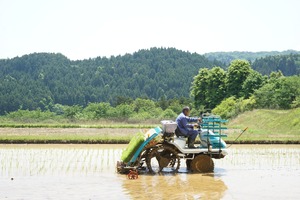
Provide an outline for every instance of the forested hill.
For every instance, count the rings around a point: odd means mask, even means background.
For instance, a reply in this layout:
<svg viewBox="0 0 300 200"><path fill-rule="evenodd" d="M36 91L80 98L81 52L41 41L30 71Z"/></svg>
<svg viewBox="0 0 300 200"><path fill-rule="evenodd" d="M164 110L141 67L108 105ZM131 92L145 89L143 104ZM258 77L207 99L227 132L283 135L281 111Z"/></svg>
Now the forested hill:
<svg viewBox="0 0 300 200"><path fill-rule="evenodd" d="M281 51L283 52L275 51L271 51L251 52L236 51L232 52L216 52L208 53L204 54L205 57L212 61L215 60L217 60L227 65L229 65L231 61L232 61L236 59L242 59L247 60L251 62L253 62L257 59L268 56L284 55L295 54L300 54L300 51L290 50L286 50L288 51Z"/></svg>
<svg viewBox="0 0 300 200"><path fill-rule="evenodd" d="M276 71L280 71L286 76L299 75L300 73L300 54L292 54L288 55L285 55L269 56L262 58L257 59L253 62L252 67L255 70L263 74L264 75L268 75L272 72Z"/></svg>
<svg viewBox="0 0 300 200"><path fill-rule="evenodd" d="M190 92L191 83L194 77L198 72L200 68L207 67L209 68L215 65L221 65L218 63L214 63L210 61L202 55L182 51L171 48L153 48L149 50L141 50L135 53L122 56L108 58L102 57L78 61L72 61L61 54L43 53L36 53L10 59L4 59L0 60L0 113L12 111L19 109L35 109L37 108L46 109L49 105L58 103L65 105L85 105L90 102L98 102L102 101L116 103L117 97L128 97L132 98L143 97L147 97L153 99L158 99L164 97L168 99L178 97L188 97Z"/></svg>

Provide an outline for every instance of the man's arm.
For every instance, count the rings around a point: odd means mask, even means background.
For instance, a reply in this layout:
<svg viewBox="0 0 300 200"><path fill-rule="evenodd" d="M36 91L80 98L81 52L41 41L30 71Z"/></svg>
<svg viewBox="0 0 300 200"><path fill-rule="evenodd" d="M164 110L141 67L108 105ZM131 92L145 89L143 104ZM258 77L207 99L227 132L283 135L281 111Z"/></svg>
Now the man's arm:
<svg viewBox="0 0 300 200"><path fill-rule="evenodd" d="M198 120L195 121L194 118L186 117L186 116L182 118L182 124L185 129L189 128L193 128L194 126L194 125L187 123L190 122L195 122Z"/></svg>
<svg viewBox="0 0 300 200"><path fill-rule="evenodd" d="M198 122L199 120L199 118L185 117L188 123L189 122Z"/></svg>
<svg viewBox="0 0 300 200"><path fill-rule="evenodd" d="M188 122L202 122L202 118L196 118L186 117ZM196 124L187 124L187 126L191 128L197 127L200 125Z"/></svg>

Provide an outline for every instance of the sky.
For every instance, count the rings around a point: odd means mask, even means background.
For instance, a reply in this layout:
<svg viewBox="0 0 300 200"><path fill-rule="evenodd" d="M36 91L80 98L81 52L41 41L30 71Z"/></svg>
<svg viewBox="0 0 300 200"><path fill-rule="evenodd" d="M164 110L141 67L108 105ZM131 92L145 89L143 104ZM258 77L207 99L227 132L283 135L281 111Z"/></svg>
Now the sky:
<svg viewBox="0 0 300 200"><path fill-rule="evenodd" d="M73 60L92 58L100 56L110 57L135 52L141 49L148 49L152 47L172 47L182 50L201 54L209 52L230 51L281 51L291 49L300 50L300 0L294 0L104 0L0 0L0 58L10 58L36 52L42 52L61 53Z"/></svg>

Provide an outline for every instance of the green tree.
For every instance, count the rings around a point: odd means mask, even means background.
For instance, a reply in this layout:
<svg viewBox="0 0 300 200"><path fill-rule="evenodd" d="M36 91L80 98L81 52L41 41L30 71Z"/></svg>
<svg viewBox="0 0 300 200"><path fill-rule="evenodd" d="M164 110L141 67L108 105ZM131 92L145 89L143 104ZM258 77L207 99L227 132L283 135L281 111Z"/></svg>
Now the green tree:
<svg viewBox="0 0 300 200"><path fill-rule="evenodd" d="M230 117L235 115L235 106L237 102L236 98L234 96L227 98L222 101L220 105L219 105L211 111L215 114L219 115L223 118L226 119L230 118Z"/></svg>
<svg viewBox="0 0 300 200"><path fill-rule="evenodd" d="M118 105L116 108L117 116L123 118L127 118L131 117L134 112L133 106L132 105L120 104L122 105Z"/></svg>
<svg viewBox="0 0 300 200"><path fill-rule="evenodd" d="M195 76L192 84L192 88L191 93L194 98L196 107L198 108L202 105L203 105L208 108L213 108L222 101L225 96L225 85L226 73L222 68L218 67L214 67L210 70L206 68L200 69L198 75Z"/></svg>
<svg viewBox="0 0 300 200"><path fill-rule="evenodd" d="M173 98L173 100L170 104L168 108L169 110L170 108L173 112L178 114L182 112L182 110L183 106L187 106L189 105L185 105L179 104L181 103L177 100L174 100Z"/></svg>
<svg viewBox="0 0 300 200"><path fill-rule="evenodd" d="M222 68L218 67L215 67L211 69L208 77L208 88L206 96L207 107L209 108L213 108L217 105L223 100L226 95L225 81L226 77L226 73Z"/></svg>
<svg viewBox="0 0 300 200"><path fill-rule="evenodd" d="M279 69L278 71L274 71L270 73L270 79L278 79L285 76L283 74Z"/></svg>
<svg viewBox="0 0 300 200"><path fill-rule="evenodd" d="M100 102L102 103L89 103L87 107L84 110L85 113L88 113L89 117L93 119L107 118L109 117L108 114L111 107L109 103Z"/></svg>
<svg viewBox="0 0 300 200"><path fill-rule="evenodd" d="M149 99L145 99L137 98L133 103L134 111L137 112L149 112L155 109L155 105L154 101L153 101Z"/></svg>
<svg viewBox="0 0 300 200"><path fill-rule="evenodd" d="M241 98L237 99L233 96L223 100L217 107L212 110L213 113L217 115L220 115L221 117L226 119L234 117L243 112L251 110L255 108L256 104L255 98L253 96L248 99Z"/></svg>
<svg viewBox="0 0 300 200"><path fill-rule="evenodd" d="M173 119L174 120L178 114L176 114L173 110L168 108L169 109L164 110L161 114L161 118L164 119Z"/></svg>
<svg viewBox="0 0 300 200"><path fill-rule="evenodd" d="M244 60L235 60L231 62L231 64L228 69L226 81L227 95L228 96L232 96L241 97L242 95L242 89L244 81L246 80L248 76L251 72L251 67L249 62Z"/></svg>
<svg viewBox="0 0 300 200"><path fill-rule="evenodd" d="M254 96L256 101L259 108L273 108L277 109L279 108L284 109L288 109L292 107L295 102L300 96L300 77L298 76L293 76L291 77L271 78L268 83L263 86L259 89L254 92Z"/></svg>
<svg viewBox="0 0 300 200"><path fill-rule="evenodd" d="M40 108L43 110L52 109L53 105L58 104L71 106L78 105L85 107L88 103L107 102L114 106L122 104L131 104L133 99L144 97L151 99L156 100L164 96L167 101L173 98L189 97L190 82L199 69L205 66L210 68L214 65L214 61L210 61L201 55L182 51L172 48L152 48L148 50L141 50L133 54L127 54L123 56L112 56L111 58L99 57L93 59L89 59L72 61L60 54L46 53L36 53L10 59L0 59L0 114L7 112L18 110L19 108L33 110Z"/></svg>
<svg viewBox="0 0 300 200"><path fill-rule="evenodd" d="M205 105L206 103L207 86L209 74L209 69L207 68L203 68L201 69L200 69L198 74L194 77L194 80L192 84L192 88L191 93L194 98L195 102L195 104L198 108L201 105Z"/></svg>
<svg viewBox="0 0 300 200"><path fill-rule="evenodd" d="M76 105L72 106L64 106L64 116L71 119L75 119L82 111L82 106Z"/></svg>
<svg viewBox="0 0 300 200"><path fill-rule="evenodd" d="M64 113L64 106L60 104L56 104L52 107L51 111L57 114L58 115L63 115Z"/></svg>
<svg viewBox="0 0 300 200"><path fill-rule="evenodd" d="M133 99L129 97L121 96L117 96L114 104L115 105L117 106L123 104L131 104L133 101Z"/></svg>
<svg viewBox="0 0 300 200"><path fill-rule="evenodd" d="M243 83L242 88L242 90L244 98L248 98L252 95L254 91L260 88L264 83L267 78L268 77L263 77L259 72L252 70L251 69L250 73L246 79Z"/></svg>
<svg viewBox="0 0 300 200"><path fill-rule="evenodd" d="M300 56L299 52L298 54L292 53L294 54L285 55L281 55L269 56L256 59L253 63L253 69L254 69L265 75L269 75L271 73L275 71L279 71L279 70L286 76L290 76L299 74L300 70Z"/></svg>
<svg viewBox="0 0 300 200"><path fill-rule="evenodd" d="M162 96L157 103L158 106L164 110L167 109L168 105L169 107L169 102L167 101L165 96Z"/></svg>

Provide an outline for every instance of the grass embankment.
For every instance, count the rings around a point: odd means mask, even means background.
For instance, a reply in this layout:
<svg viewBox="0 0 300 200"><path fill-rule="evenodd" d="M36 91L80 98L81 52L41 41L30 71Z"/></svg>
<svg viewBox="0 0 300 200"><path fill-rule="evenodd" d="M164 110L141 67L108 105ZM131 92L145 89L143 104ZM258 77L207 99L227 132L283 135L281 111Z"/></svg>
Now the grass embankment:
<svg viewBox="0 0 300 200"><path fill-rule="evenodd" d="M151 128L155 127L155 125L143 124L105 124L95 125L77 124L0 124L0 128L96 128L100 129L105 128L109 128L113 129L122 128L126 129L127 128Z"/></svg>
<svg viewBox="0 0 300 200"><path fill-rule="evenodd" d="M287 110L269 110L263 109L246 112L231 120L228 125L228 136L225 140L229 142L233 140L238 136L242 129L248 127L248 129L241 137L237 142L240 143L296 143L300 144L300 108L295 109Z"/></svg>
<svg viewBox="0 0 300 200"><path fill-rule="evenodd" d="M0 143L128 143L133 135L141 129L145 131L150 128L158 126L158 124L133 124L106 122L91 122L79 123L81 122L63 124L53 123L54 124L38 123L3 123L3 120L0 124ZM243 113L228 123L228 137L224 138L228 143L232 143L242 130L248 126L248 129L236 143L260 143L264 144L269 143L281 143L286 144L291 143L296 144L300 144L300 108L296 109L288 110L256 110Z"/></svg>

